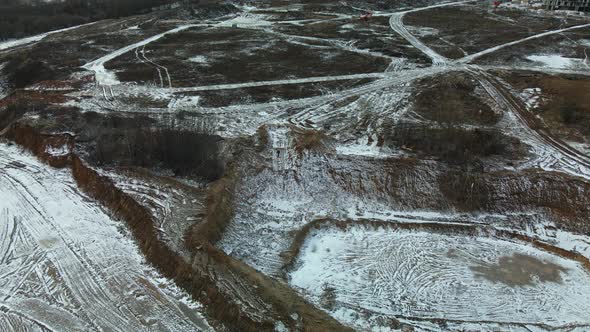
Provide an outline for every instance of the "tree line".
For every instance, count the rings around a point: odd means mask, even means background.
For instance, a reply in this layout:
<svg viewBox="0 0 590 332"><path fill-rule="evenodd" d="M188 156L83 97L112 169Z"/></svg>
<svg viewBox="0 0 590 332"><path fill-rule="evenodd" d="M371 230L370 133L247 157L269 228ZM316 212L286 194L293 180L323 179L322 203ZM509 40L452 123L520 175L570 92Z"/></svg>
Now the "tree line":
<svg viewBox="0 0 590 332"><path fill-rule="evenodd" d="M49 2L35 1L24 4L17 0L0 0L0 40L20 38L45 32L77 25L108 18L116 18L148 12L151 8L174 2L171 0L66 0L62 2Z"/></svg>

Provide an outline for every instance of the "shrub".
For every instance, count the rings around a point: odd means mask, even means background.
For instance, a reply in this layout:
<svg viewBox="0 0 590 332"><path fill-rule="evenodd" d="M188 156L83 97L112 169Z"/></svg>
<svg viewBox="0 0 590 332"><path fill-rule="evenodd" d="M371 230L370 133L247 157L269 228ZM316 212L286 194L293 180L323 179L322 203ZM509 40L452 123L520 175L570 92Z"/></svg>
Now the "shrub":
<svg viewBox="0 0 590 332"><path fill-rule="evenodd" d="M560 117L562 122L569 125L574 124L583 118L583 111L580 110L577 104L573 101L566 102L564 101L560 108Z"/></svg>
<svg viewBox="0 0 590 332"><path fill-rule="evenodd" d="M198 176L208 180L218 179L223 174L223 166L219 158L221 138L208 132L202 128L194 129L180 129L173 126L162 128L139 128L120 130L108 130L97 137L90 159L100 165L136 166L150 168L161 168L169 170L178 176Z"/></svg>
<svg viewBox="0 0 590 332"><path fill-rule="evenodd" d="M13 102L8 105L3 111L0 111L0 131L8 126L15 121L19 120L22 117L27 113L37 111L45 106L37 103L30 102L22 98L18 98Z"/></svg>
<svg viewBox="0 0 590 332"><path fill-rule="evenodd" d="M295 130L295 149L300 156L306 151L319 152L324 152L328 150L326 144L328 140L327 136L324 132L315 130Z"/></svg>
<svg viewBox="0 0 590 332"><path fill-rule="evenodd" d="M433 128L423 124L417 124L401 123L386 128L384 135L385 143L391 146L403 147L424 155L432 156L453 164L462 164L474 161L482 157L487 157L495 155L505 155L508 151L508 143L509 139L502 134L496 131L477 129L465 129L461 127L450 126Z"/></svg>
<svg viewBox="0 0 590 332"><path fill-rule="evenodd" d="M34 58L30 53L23 53L10 59L6 68L14 69L8 75L9 82L16 88L23 88L34 83L45 80L54 79L57 75L56 71L47 64L38 60L33 60Z"/></svg>

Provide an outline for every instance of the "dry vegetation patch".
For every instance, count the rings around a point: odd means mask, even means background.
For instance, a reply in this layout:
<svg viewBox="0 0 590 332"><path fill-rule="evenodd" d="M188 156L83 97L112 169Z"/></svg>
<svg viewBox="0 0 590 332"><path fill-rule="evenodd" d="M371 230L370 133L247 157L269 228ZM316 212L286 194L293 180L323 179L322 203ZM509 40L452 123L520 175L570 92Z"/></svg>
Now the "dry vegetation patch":
<svg viewBox="0 0 590 332"><path fill-rule="evenodd" d="M590 78L583 76L570 75L550 76L542 74L512 74L501 72L502 77L521 90L529 88L540 88L543 99L538 108L532 110L542 118L547 129L553 134L568 140L581 143L586 143L590 141Z"/></svg>
<svg viewBox="0 0 590 332"><path fill-rule="evenodd" d="M371 73L385 70L389 64L389 59L350 51L336 47L316 48L290 42L272 33L245 29L217 29L219 30L191 31L169 35L153 43L146 47L145 56L154 62L167 68L172 79L172 84L177 87L188 86L266 81L325 76ZM106 63L108 68L114 70L121 81L131 81L143 83L160 82L156 69L138 60L133 52ZM170 50L176 50L171 55Z"/></svg>
<svg viewBox="0 0 590 332"><path fill-rule="evenodd" d="M493 212L502 213L507 211L518 212L529 212L534 211L549 212L548 216L564 228L573 232L585 234L590 234L590 228L586 222L590 216L589 202L590 184L563 174L534 170L521 172L503 171L488 173L452 169L440 176L438 182L441 191L450 201L457 210L467 212Z"/></svg>
<svg viewBox="0 0 590 332"><path fill-rule="evenodd" d="M329 151L329 138L323 131L313 130L306 130L298 128L294 130L295 141L294 146L296 151L301 157L306 151L314 153L324 153Z"/></svg>
<svg viewBox="0 0 590 332"><path fill-rule="evenodd" d="M351 80L298 84L287 84L240 88L241 89L214 90L189 93L177 93L179 97L192 95L199 96L199 105L207 107L221 107L236 104L249 104L270 102L280 100L291 100L316 96L352 88L371 82L374 79L357 79Z"/></svg>
<svg viewBox="0 0 590 332"><path fill-rule="evenodd" d="M477 84L472 78L465 74L458 72L421 80L416 84L421 88L414 102L414 111L425 118L432 121L443 124L495 125L500 119L502 114L497 113L481 99L477 97L475 89Z"/></svg>
<svg viewBox="0 0 590 332"><path fill-rule="evenodd" d="M466 165L476 164L486 159L497 157L510 161L520 159L526 152L526 147L517 139L503 134L497 130L483 129L468 129L457 126L432 127L424 124L398 123L392 126L386 126L383 136L385 145L408 150L424 157L431 157L446 163L454 165Z"/></svg>

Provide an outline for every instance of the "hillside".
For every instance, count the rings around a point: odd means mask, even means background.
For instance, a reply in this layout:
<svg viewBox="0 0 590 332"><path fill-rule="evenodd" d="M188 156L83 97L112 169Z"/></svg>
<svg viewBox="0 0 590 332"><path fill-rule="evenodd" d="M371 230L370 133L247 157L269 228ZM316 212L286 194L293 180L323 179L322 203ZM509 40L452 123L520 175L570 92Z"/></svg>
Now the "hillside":
<svg viewBox="0 0 590 332"><path fill-rule="evenodd" d="M590 18L584 14L538 10L510 3L494 9L488 2L392 1L350 0L345 2L268 0L253 2L194 2L118 15L83 16L79 22L0 43L0 198L0 269L6 276L0 279L0 330L65 331L73 330L159 331L585 331L590 329L590 150Z"/></svg>

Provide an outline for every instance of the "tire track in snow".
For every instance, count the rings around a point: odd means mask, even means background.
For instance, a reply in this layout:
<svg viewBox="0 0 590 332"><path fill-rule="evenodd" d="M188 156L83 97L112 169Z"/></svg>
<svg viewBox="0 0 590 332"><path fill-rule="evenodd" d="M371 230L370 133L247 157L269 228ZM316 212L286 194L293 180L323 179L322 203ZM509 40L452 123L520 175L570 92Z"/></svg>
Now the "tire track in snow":
<svg viewBox="0 0 590 332"><path fill-rule="evenodd" d="M28 211L29 216L28 222L22 226L38 243L42 243L43 239L48 236L57 236L65 246L50 251L48 258L57 266L59 273L66 279L77 284L69 287L76 295L82 304L94 309L88 313L95 315L93 321L97 321L99 325L106 326L116 331L117 326L124 326L127 320L123 315L105 304L113 301L113 296L103 291L104 285L100 285L95 276L96 271L89 271L90 264L81 258L71 247L70 240L64 237L64 233L49 214L39 203L39 198L35 197L31 188L46 190L37 187L37 184L33 185L29 182L25 184L18 179L2 174L5 181L3 185L12 187L10 191L15 193L15 206L20 206L24 211ZM23 282L33 270L32 268L23 278ZM23 284L16 284L14 291L18 290ZM67 266L61 263L66 260ZM91 299L97 302L87 302ZM76 273L71 273L72 269Z"/></svg>
<svg viewBox="0 0 590 332"><path fill-rule="evenodd" d="M115 85L119 84L115 74L108 70L104 66L105 63L114 59L137 48L144 46L160 39L167 35L177 33L194 27L203 26L200 24L186 24L148 38L133 44L126 46L82 66L82 68L91 71L95 73L96 82L100 85Z"/></svg>
<svg viewBox="0 0 590 332"><path fill-rule="evenodd" d="M51 325L60 319L46 318L35 306L28 308L27 301L39 301L49 309L75 316L84 329L122 331L149 329L183 331L202 330L206 323L198 324L184 314L178 306L178 301L160 290L146 273L150 268L143 265L141 256L137 248L117 231L114 223L100 208L78 193L66 171L52 170L14 148L0 144L0 196L5 198L0 204L0 220L10 220L19 216L27 222L17 223L27 235L27 241L17 249L27 255L19 257L25 264L14 264L0 263L0 271L17 267L13 277L7 280L8 284L0 283L0 293L6 294L1 304L14 313L24 309L28 317L34 320L42 321L55 330L68 330L70 325L58 326ZM38 268L49 263L55 267L56 282L72 294L74 302L62 308L57 304L28 293L32 278L43 272ZM39 281L33 290L50 289ZM23 167L9 167L15 161ZM50 292L49 297L59 296L59 293ZM4 231L1 243L6 243ZM151 285L147 289L143 282L147 282ZM119 265L119 269L107 269Z"/></svg>
<svg viewBox="0 0 590 332"><path fill-rule="evenodd" d="M148 58L145 54L145 49L146 45L143 45L142 49L140 52L142 56L146 61L154 66L157 70L160 78L161 86L162 88L164 85L163 76L161 72L162 70L165 72L167 80L168 80L168 88L172 88L171 80L168 69L164 66L158 64Z"/></svg>
<svg viewBox="0 0 590 332"><path fill-rule="evenodd" d="M418 8L391 14L389 23L392 30L397 33L405 39L413 46L429 57L432 61L433 65L438 66L446 65L449 61L449 59L441 55L422 42L408 31L403 22L403 18L407 13L411 13L421 11L437 8L458 5L475 1L459 1L457 2L452 2Z"/></svg>
<svg viewBox="0 0 590 332"><path fill-rule="evenodd" d="M20 46L24 46L30 44L40 41L51 35L60 33L76 29L82 27L94 24L97 22L93 22L66 28L52 31L37 35L16 40L12 40L0 43L0 52L5 50L9 50Z"/></svg>
<svg viewBox="0 0 590 332"><path fill-rule="evenodd" d="M210 91L218 90L239 89L257 87L280 85L288 85L327 82L348 80L363 79L382 78L386 77L386 74L379 72L377 73L355 74L347 75L325 76L311 77L295 79L264 81L242 83L224 84L204 86L177 88L166 89L163 91L175 93L189 92Z"/></svg>
<svg viewBox="0 0 590 332"><path fill-rule="evenodd" d="M567 160L573 161L573 164L581 165L590 169L590 157L567 144L567 143L542 129L537 129L537 125L530 119L530 115L523 104L519 101L493 76L480 69L476 66L471 66L466 70L473 75L490 96L505 109L509 110L521 123L529 132L530 136L534 138L545 146L551 147L557 154L561 154ZM578 176L581 174L573 174Z"/></svg>
<svg viewBox="0 0 590 332"><path fill-rule="evenodd" d="M152 67L147 61L142 58L144 58L143 53L141 57L139 55L139 48L135 48L135 51L134 51L136 59L142 63L150 67ZM162 77L160 69L157 67L155 67L156 70L158 74L160 82L160 87L163 88L163 77Z"/></svg>

